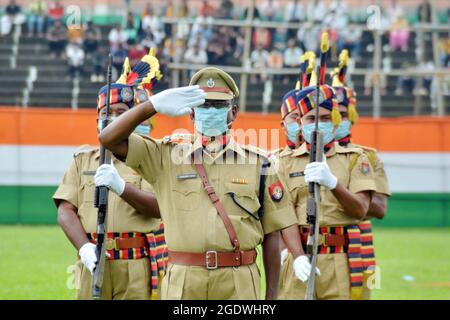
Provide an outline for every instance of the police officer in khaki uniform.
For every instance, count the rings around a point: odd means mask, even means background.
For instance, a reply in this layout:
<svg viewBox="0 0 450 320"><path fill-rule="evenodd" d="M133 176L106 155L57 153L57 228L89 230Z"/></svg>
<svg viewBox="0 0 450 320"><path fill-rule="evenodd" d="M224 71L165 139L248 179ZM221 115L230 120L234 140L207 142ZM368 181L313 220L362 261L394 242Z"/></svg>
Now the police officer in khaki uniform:
<svg viewBox="0 0 450 320"><path fill-rule="evenodd" d="M53 197L58 210L58 222L79 253L80 258L76 265L75 277L78 299L91 299L92 283L92 273L97 261L95 248L98 210L94 206L95 185L107 185L110 190L107 216L107 236L105 243L108 258L105 266L102 293L102 299L149 299L156 296L158 285L158 275L162 277L167 259L167 254L160 219L153 218L159 216L159 208L151 186L137 173L113 157L113 165L104 165L97 170L99 163L99 148L83 145L75 154L71 164ZM146 87L127 85L125 81L130 71L127 60L124 69L124 73L118 81L111 86L111 100L110 111L111 119L115 119L131 108L140 99L146 99L149 93ZM105 105L107 90L107 85L99 91L98 108L98 125L105 116ZM156 59L148 54L135 68L142 70ZM141 134L149 134L149 126L142 124L135 130ZM135 72L138 76L137 84L148 78L148 72Z"/></svg>
<svg viewBox="0 0 450 320"><path fill-rule="evenodd" d="M367 218L359 224L361 234L362 252L364 271L363 299L370 299L370 279L374 273L376 264L373 240L371 218L383 219L387 209L387 199L391 195L383 163L376 150L372 148L365 146L353 144L351 140L351 129L356 123L358 119L358 114L356 108L356 94L354 90L345 85L346 71L346 67L348 63L348 54L347 50L343 50L340 55L340 63L338 68L334 71L333 78L333 86L335 90L342 121L335 134L335 140L340 146L348 148L361 148L367 156L371 165L374 170L374 174L376 189L376 193L374 194L367 213ZM351 159L350 167L354 166L356 161L355 157Z"/></svg>
<svg viewBox="0 0 450 320"><path fill-rule="evenodd" d="M334 131L340 120L333 89L329 86L323 84L320 88L321 101L319 105L319 128L324 134L324 143L325 161L321 163L316 162L309 164L309 145L311 134L314 129L316 86L288 92L283 99L283 104L292 104L298 106L301 114L301 128L303 137L306 142L296 149L286 149L280 154L279 165L279 173L287 188L296 211L302 242L305 246L309 230L306 218L306 204L308 196L308 182L315 182L321 184L321 195L320 240L318 260L320 275L316 280L316 299L341 299L360 298L362 293L362 267L360 233L357 225L367 212L375 186L373 179L373 172L366 155L359 148L344 148L334 144ZM296 262L289 253L282 268L280 286L280 299L305 299L307 277L299 281L293 276L302 260ZM349 171L350 161L354 155L358 155L355 166Z"/></svg>
<svg viewBox="0 0 450 320"><path fill-rule="evenodd" d="M149 102L129 111L99 135L100 142L117 156L126 160L126 164L135 169L154 186L165 225L166 239L169 250L169 268L162 285L162 297L166 299L259 299L260 274L255 262L257 245L263 243L267 285L266 298L276 298L279 265L278 230L295 225L296 217L286 195L286 191L264 154L257 148L236 143L229 131L238 111L234 101L239 93L234 81L228 74L217 68L204 68L194 75L188 87L170 89L151 97ZM144 119L152 116L157 112L173 116L190 114L195 124L195 143L182 143L168 139L162 141L147 139L131 134L134 127Z"/></svg>

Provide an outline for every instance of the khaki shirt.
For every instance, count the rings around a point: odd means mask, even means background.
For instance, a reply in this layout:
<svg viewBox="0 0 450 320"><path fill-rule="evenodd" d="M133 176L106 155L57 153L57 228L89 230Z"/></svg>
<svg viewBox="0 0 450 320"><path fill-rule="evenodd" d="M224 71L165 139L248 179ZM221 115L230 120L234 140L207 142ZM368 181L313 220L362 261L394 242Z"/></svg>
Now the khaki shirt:
<svg viewBox="0 0 450 320"><path fill-rule="evenodd" d="M83 227L87 233L91 233L96 232L97 224L98 209L94 207L95 187L94 176L99 164L100 149L84 145L75 153L74 158L69 168L66 172L61 183L53 196L56 206L58 206L61 200L68 201L78 209L77 213ZM156 219L137 213L134 208L114 193L109 191L108 195L107 232L149 232L159 229L160 219ZM152 187L135 172L113 157L113 163L120 175L125 181L134 185L141 190L149 192L153 192Z"/></svg>
<svg viewBox="0 0 450 320"><path fill-rule="evenodd" d="M354 147L362 149L368 157L369 161L373 168L374 172L374 176L376 188L376 193L386 194L384 195L390 196L391 194L386 174L384 169L384 165L382 160L379 156L377 150L369 147L350 143L346 146L349 147L354 148Z"/></svg>
<svg viewBox="0 0 450 320"><path fill-rule="evenodd" d="M373 174L373 170L366 156L361 149L355 148L344 148L338 145L334 145L326 154L326 161L332 173L337 177L340 184L347 188L353 193L365 191L375 191L375 184ZM305 181L304 176L304 170L309 161L309 153L305 143L298 148L294 150L287 148L280 154L278 168L280 176L288 189L289 190L290 198L295 208L298 220L298 225L307 226L306 212L307 200L309 196L308 185ZM361 220L346 215L342 207L330 190L323 187L321 189L321 207L320 226L340 226L345 225L358 224ZM351 156L358 153L356 164L350 173L349 167Z"/></svg>
<svg viewBox="0 0 450 320"><path fill-rule="evenodd" d="M269 188L280 181L274 170L266 179L264 195L264 218L259 222L233 202L229 193L234 193L238 203L256 216L261 205L258 199L261 169L264 157L257 148L240 145L231 139L225 148L213 156L203 151L200 139L192 140L186 143L176 142L169 137L162 140L156 140L132 134L129 138L128 153L126 164L137 171L154 187L165 225L165 235L167 244L170 250L185 252L204 252L208 250L227 251L233 250L228 234L222 221L204 189L200 178L195 168L193 155L198 153L203 157L203 161L209 180L226 211L237 233L242 250L249 250L262 243L264 235L295 224L296 220L295 214L285 194L278 200L273 200Z"/></svg>

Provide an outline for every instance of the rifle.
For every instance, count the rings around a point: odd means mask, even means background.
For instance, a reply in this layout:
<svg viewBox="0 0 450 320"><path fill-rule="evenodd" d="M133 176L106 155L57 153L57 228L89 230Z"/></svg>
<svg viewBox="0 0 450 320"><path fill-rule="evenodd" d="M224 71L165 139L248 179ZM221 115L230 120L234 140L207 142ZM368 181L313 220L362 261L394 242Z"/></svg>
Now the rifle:
<svg viewBox="0 0 450 320"><path fill-rule="evenodd" d="M97 229L97 242L96 249L97 263L93 273L92 292L92 298L95 300L101 300L104 270L106 258L106 249L104 244L106 231L107 212L108 202L108 195L109 189L105 186L98 186L95 190L94 206L98 208ZM112 66L112 55L109 54L108 60L107 79L107 96L105 110L105 115L102 121L102 131L109 124L110 100L111 88ZM100 152L99 165L111 163L111 153L100 144Z"/></svg>
<svg viewBox="0 0 450 320"><path fill-rule="evenodd" d="M308 190L310 195L307 201L307 222L309 225L309 233L307 241L307 253L311 259L311 272L307 284L307 288L305 300L313 300L315 291L315 281L316 273L318 244L319 240L320 216L320 206L321 202L320 191L320 184L311 182L308 186ZM310 163L315 162L321 162L323 159L323 135L319 129L319 118L320 90L320 86L324 84L326 68L326 55L329 48L328 35L325 31L322 35L321 44L320 63L319 72L320 76L317 82L316 87L315 120L315 129L312 134L310 148Z"/></svg>

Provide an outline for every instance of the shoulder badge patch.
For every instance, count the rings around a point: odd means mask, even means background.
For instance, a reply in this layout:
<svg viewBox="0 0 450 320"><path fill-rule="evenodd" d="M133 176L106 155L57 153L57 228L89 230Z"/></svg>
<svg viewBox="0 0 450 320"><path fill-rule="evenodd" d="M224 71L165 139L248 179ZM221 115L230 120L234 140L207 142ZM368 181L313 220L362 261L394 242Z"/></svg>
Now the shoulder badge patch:
<svg viewBox="0 0 450 320"><path fill-rule="evenodd" d="M282 199L284 194L284 190L283 186L279 180L273 184L269 187L269 193L273 201L278 202Z"/></svg>
<svg viewBox="0 0 450 320"><path fill-rule="evenodd" d="M167 144L171 143L178 144L189 144L194 142L195 136L191 134L187 133L174 133L174 134L167 136L166 136L162 139L162 143Z"/></svg>
<svg viewBox="0 0 450 320"><path fill-rule="evenodd" d="M360 170L364 175L368 175L370 172L370 166L368 162L362 162L360 166Z"/></svg>

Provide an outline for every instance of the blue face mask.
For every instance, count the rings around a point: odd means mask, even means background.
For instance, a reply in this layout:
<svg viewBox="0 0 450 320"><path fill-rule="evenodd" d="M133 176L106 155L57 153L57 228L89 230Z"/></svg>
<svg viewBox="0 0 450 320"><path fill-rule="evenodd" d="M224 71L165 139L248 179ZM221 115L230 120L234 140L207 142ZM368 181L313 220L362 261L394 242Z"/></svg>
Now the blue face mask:
<svg viewBox="0 0 450 320"><path fill-rule="evenodd" d="M227 118L228 112L231 108L217 108L211 107L209 108L197 107L193 109L195 114L194 119L196 128L202 135L210 137L215 136L220 136L228 131L228 123Z"/></svg>
<svg viewBox="0 0 450 320"><path fill-rule="evenodd" d="M286 125L286 127L288 140L295 144L297 143L298 135L301 129L300 130L300 126L297 122L293 122Z"/></svg>
<svg viewBox="0 0 450 320"><path fill-rule="evenodd" d="M140 124L135 128L134 133L145 136L149 136L150 134L150 127L146 125Z"/></svg>
<svg viewBox="0 0 450 320"><path fill-rule="evenodd" d="M350 136L351 122L348 120L343 120L340 124L335 133L335 139L338 140L339 140L348 136L349 134Z"/></svg>
<svg viewBox="0 0 450 320"><path fill-rule="evenodd" d="M324 145L325 145L331 142L334 138L334 126L332 122L319 122L319 129L323 134L323 141ZM315 128L315 123L310 123L312 124L302 124L302 128L304 139L305 137L306 142L310 143L311 141L311 135Z"/></svg>

